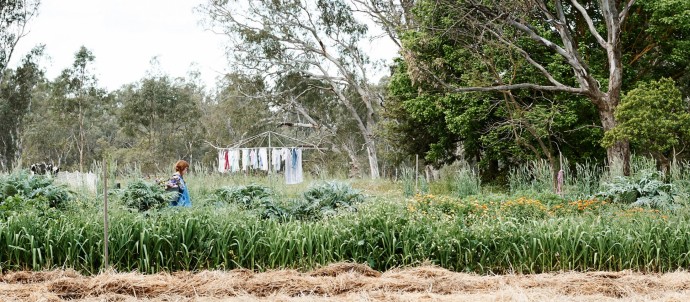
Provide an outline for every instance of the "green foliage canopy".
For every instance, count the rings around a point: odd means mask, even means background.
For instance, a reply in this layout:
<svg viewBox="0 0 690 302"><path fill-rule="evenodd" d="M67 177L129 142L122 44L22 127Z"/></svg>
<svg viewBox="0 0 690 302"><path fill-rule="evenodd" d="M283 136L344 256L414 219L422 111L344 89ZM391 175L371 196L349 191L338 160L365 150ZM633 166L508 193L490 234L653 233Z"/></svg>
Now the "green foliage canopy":
<svg viewBox="0 0 690 302"><path fill-rule="evenodd" d="M616 117L620 122L615 128L605 133L603 141L604 146L610 145L617 140L627 139L640 148L651 153L659 160L666 160L672 151L690 138L690 115L687 102L683 101L681 93L671 78L664 78L658 81L642 82L634 89L625 94L616 112Z"/></svg>

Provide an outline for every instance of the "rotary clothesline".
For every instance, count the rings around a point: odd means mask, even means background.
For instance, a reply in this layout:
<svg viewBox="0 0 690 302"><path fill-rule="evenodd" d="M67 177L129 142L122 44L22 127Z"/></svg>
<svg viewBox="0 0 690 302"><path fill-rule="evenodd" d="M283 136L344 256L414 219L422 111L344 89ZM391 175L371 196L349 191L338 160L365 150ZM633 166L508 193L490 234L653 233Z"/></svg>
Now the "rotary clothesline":
<svg viewBox="0 0 690 302"><path fill-rule="evenodd" d="M286 183L291 184L301 183L303 181L302 162L302 148L272 148L260 147L258 148L245 148L241 149L223 148L218 150L218 171L222 173L233 173L241 171L260 170L277 173L277 172L284 171ZM269 151L272 156L269 157Z"/></svg>
<svg viewBox="0 0 690 302"><path fill-rule="evenodd" d="M234 144L227 148L220 148L208 143L218 150L218 171L222 173L231 172L247 171L250 169L267 171L268 173L275 172L284 171L286 184L294 184L303 182L302 159L302 149L319 149L318 147L290 137L270 131L242 140ZM300 146L286 146L280 138L284 138L302 143ZM258 147L240 147L258 139L261 138ZM272 146L271 136L276 135L280 146ZM268 147L262 145L268 137Z"/></svg>

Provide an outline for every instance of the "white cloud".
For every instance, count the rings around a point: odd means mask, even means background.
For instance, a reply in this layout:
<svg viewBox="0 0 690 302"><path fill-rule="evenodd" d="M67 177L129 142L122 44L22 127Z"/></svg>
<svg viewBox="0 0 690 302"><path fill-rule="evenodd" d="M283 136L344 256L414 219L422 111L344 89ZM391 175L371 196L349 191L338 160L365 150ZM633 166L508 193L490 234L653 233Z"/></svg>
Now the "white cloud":
<svg viewBox="0 0 690 302"><path fill-rule="evenodd" d="M30 23L30 34L21 40L12 62L16 65L24 54L37 44L46 44L46 53L52 58L46 65L48 77L52 79L64 69L70 67L74 60L74 55L82 45L91 50L95 57L95 71L101 86L114 90L125 84L135 82L144 77L153 57L158 56L163 72L173 76L185 76L193 63L196 63L204 81L210 85L214 82L214 78L224 71L227 64L223 52L223 38L205 30L197 23L204 17L192 11L202 1L178 0L131 0L109 1L77 0L44 0L39 10L39 16Z"/></svg>
<svg viewBox="0 0 690 302"><path fill-rule="evenodd" d="M223 44L228 42L224 37L205 30L197 23L205 17L192 10L206 0L129 0L109 1L87 0L43 0L39 11L39 15L30 25L30 34L20 41L11 63L13 67L33 47L39 44L46 44L46 52L52 60L45 63L48 78L53 79L64 69L70 67L74 60L74 55L82 45L91 51L96 57L94 71L102 87L113 90L125 84L136 82L145 76L153 57L158 57L162 71L174 77L185 76L193 63L200 72L203 80L209 87L215 83L215 78L229 69L225 57ZM397 50L384 37L383 41L376 41L369 47L364 47L364 51L372 51L372 58L390 60Z"/></svg>

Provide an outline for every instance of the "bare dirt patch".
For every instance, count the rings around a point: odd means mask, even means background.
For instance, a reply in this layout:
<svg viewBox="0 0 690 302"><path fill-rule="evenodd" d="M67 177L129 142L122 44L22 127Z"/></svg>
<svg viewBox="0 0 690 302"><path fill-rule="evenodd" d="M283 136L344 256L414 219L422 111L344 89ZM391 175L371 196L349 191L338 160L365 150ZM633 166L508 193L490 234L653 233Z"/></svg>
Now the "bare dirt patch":
<svg viewBox="0 0 690 302"><path fill-rule="evenodd" d="M278 270L259 273L243 269L228 271L179 272L148 275L129 273L106 272L95 276L84 276L72 270L60 270L41 272L10 272L0 275L0 301L160 301L414 301L690 301L690 272L678 272L663 274L646 274L628 271L620 272L599 272L579 273L571 272L529 275L507 275L485 276L453 272L433 266L396 269L381 273L359 264L339 263L308 272L301 272L294 270Z"/></svg>

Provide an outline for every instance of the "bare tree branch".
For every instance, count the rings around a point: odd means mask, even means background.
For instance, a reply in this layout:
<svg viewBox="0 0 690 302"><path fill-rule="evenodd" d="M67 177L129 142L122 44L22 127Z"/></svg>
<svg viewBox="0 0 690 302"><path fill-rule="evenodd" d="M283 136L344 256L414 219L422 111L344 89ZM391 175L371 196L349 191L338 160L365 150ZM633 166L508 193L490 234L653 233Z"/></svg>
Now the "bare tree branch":
<svg viewBox="0 0 690 302"><path fill-rule="evenodd" d="M623 24L627 17L629 13L629 11L632 6L637 1L635 0L630 0L626 5L621 11L618 17L619 17L620 22L618 23Z"/></svg>
<svg viewBox="0 0 690 302"><path fill-rule="evenodd" d="M449 87L452 91L457 92L478 92L501 91L505 91L521 89L531 89L544 91L565 92L583 95L588 95L589 91L585 89L581 88L576 88L565 86L548 86L540 85L529 83L522 83L516 84L482 87Z"/></svg>
<svg viewBox="0 0 690 302"><path fill-rule="evenodd" d="M500 35L491 29L487 29L492 35L500 41L512 48L518 51L525 59L542 73L550 82L556 86L561 87L566 87L554 78L552 74L545 69L542 65L532 59L530 55L524 49L505 39Z"/></svg>
<svg viewBox="0 0 690 302"><path fill-rule="evenodd" d="M605 40L602 37L598 32L591 18L584 7L576 0L571 0L571 2L576 9L578 10L585 20L588 26L590 32L595 38L600 45L605 49L608 47Z"/></svg>

